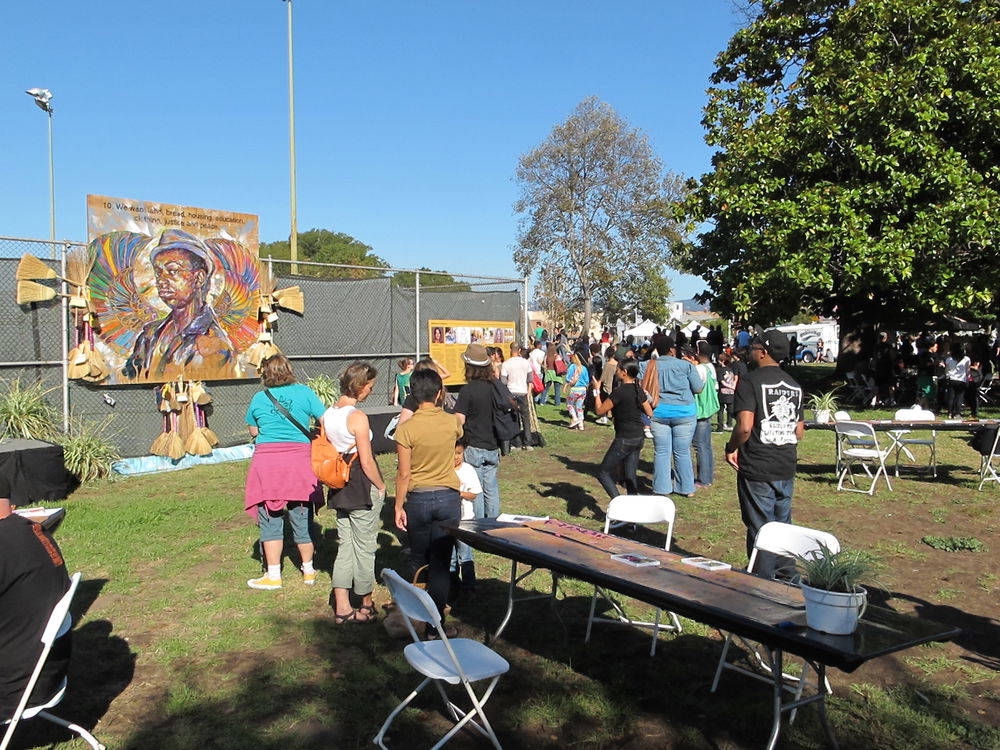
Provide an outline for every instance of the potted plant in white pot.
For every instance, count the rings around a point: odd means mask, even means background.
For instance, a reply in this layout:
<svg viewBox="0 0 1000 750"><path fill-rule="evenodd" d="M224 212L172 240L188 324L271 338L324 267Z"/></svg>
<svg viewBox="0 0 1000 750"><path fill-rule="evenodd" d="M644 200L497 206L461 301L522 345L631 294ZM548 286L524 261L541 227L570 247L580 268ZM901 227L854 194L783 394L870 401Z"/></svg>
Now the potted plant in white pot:
<svg viewBox="0 0 1000 750"><path fill-rule="evenodd" d="M839 409L839 404L836 397L836 389L827 392L812 394L808 400L808 407L813 410L815 422L820 423L826 423L830 421L831 415Z"/></svg>
<svg viewBox="0 0 1000 750"><path fill-rule="evenodd" d="M859 550L841 550L834 552L821 542L818 551L803 556L796 555L796 566L801 578L801 588L805 601L807 626L813 629L830 634L851 634L856 630L857 624L867 605L867 591L861 587L859 582L873 573L874 563L869 554Z"/></svg>

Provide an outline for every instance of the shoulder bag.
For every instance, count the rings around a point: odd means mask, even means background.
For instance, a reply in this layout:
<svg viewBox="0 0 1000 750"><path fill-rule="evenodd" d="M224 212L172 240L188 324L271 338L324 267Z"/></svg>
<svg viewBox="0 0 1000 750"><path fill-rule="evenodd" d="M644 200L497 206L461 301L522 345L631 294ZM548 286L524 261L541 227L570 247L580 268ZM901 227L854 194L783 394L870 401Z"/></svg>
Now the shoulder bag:
<svg viewBox="0 0 1000 750"><path fill-rule="evenodd" d="M657 369L657 359L650 359L647 363L646 371L641 382L642 387L648 395L651 407L654 409L658 406L660 391Z"/></svg>
<svg viewBox="0 0 1000 750"><path fill-rule="evenodd" d="M347 459L331 444L325 434L325 430L321 420L318 434L303 427L271 393L269 389L265 389L265 393L277 409L310 440L311 448L311 460L313 472L322 483L333 489L341 489L346 485L350 477L351 467L358 454L354 453Z"/></svg>

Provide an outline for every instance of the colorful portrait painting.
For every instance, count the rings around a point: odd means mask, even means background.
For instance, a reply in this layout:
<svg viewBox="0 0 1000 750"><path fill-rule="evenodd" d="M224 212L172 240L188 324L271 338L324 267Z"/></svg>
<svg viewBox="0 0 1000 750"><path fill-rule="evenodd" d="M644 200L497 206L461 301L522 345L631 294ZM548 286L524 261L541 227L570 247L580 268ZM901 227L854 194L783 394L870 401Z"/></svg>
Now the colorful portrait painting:
<svg viewBox="0 0 1000 750"><path fill-rule="evenodd" d="M255 369L246 362L245 353L259 335L258 313L260 273L257 257L257 216L88 195L89 248L93 263L88 285L97 320L94 342L107 360L111 373L108 383L156 383L174 380L216 380L256 377Z"/></svg>

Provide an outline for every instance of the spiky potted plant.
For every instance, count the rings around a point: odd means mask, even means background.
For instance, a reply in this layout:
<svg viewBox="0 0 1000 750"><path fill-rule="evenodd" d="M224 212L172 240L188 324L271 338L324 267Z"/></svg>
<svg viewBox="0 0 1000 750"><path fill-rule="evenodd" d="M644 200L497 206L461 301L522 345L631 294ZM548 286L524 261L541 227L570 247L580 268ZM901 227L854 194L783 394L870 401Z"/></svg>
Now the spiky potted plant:
<svg viewBox="0 0 1000 750"><path fill-rule="evenodd" d="M805 601L807 625L812 629L831 634L852 634L867 605L867 592L860 584L860 580L872 576L874 569L874 562L870 555L860 550L840 550L835 552L821 542L818 551L804 555L795 555L797 569L801 577L801 587Z"/></svg>
<svg viewBox="0 0 1000 750"><path fill-rule="evenodd" d="M838 410L839 404L836 395L836 390L832 390L827 392L813 394L808 398L808 407L813 410L816 423L828 423L832 414Z"/></svg>

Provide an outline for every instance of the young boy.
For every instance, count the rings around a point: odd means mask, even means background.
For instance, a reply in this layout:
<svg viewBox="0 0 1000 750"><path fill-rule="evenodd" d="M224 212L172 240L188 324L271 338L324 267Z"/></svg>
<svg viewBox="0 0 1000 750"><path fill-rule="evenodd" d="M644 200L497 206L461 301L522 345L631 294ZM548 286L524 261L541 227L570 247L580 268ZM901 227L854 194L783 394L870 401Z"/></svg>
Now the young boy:
<svg viewBox="0 0 1000 750"><path fill-rule="evenodd" d="M482 486L474 467L464 461L464 445L459 441L455 446L455 468L460 484L460 493L462 500L462 520L474 519L473 499L482 492ZM475 591L475 575L472 548L460 541L456 541L451 567L453 590L458 586L458 593L467 594Z"/></svg>

